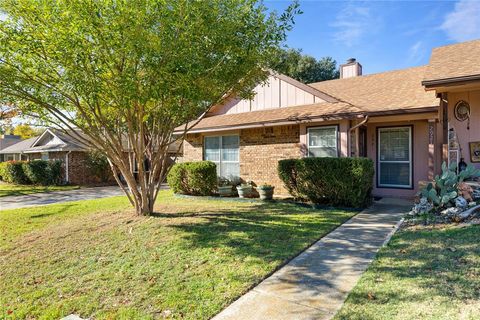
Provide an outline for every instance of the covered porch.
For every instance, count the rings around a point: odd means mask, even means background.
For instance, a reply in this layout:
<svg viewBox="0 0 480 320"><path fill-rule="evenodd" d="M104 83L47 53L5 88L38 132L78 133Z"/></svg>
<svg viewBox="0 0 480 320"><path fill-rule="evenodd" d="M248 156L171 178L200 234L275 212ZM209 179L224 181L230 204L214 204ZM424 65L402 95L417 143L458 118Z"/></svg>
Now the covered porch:
<svg viewBox="0 0 480 320"><path fill-rule="evenodd" d="M419 182L433 179L434 175L440 170L442 157L442 142L439 138L441 131L437 107L426 108L392 113L370 113L351 119L342 119L331 121L319 121L300 124L300 140L304 156L368 157L375 163L375 177L373 195L380 197L389 197L412 198L418 192ZM331 140L330 145L325 146L325 138L328 134L336 138Z"/></svg>

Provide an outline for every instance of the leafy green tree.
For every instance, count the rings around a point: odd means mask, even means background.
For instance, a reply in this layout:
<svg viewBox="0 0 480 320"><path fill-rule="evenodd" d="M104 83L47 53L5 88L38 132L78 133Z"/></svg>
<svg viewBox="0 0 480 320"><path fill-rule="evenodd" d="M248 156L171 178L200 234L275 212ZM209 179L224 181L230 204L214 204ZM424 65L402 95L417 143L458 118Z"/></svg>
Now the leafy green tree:
<svg viewBox="0 0 480 320"><path fill-rule="evenodd" d="M185 132L213 106L221 102L230 94L249 98L255 85L266 78L272 57L285 38L293 23L293 18L298 12L298 3L293 2L283 14L269 13L259 0L95 0L1 0L0 8L5 18L0 21L0 102L13 104L25 114L39 119L46 124L64 131L78 141L105 154L115 177L139 215L151 215L160 185L167 173L167 147L174 142L173 133L176 127L186 123L183 127ZM134 176L135 163L140 164Z"/></svg>
<svg viewBox="0 0 480 320"><path fill-rule="evenodd" d="M334 79L339 78L339 72L336 61L330 57L324 57L318 60L311 56L302 54L302 51L298 49L280 49L276 55L276 60L271 67L276 71L287 75L295 79L304 83L310 83Z"/></svg>
<svg viewBox="0 0 480 320"><path fill-rule="evenodd" d="M18 124L13 130L13 134L16 135L20 136L23 139L27 139L35 136L40 134L42 130L35 129L33 128L28 124Z"/></svg>

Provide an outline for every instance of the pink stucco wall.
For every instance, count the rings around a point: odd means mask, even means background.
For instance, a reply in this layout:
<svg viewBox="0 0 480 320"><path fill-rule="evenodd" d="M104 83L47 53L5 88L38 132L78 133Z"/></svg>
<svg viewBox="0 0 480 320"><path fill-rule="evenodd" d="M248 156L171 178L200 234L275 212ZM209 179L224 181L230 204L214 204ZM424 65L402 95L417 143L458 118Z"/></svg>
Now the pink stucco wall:
<svg viewBox="0 0 480 320"><path fill-rule="evenodd" d="M412 131L413 141L412 145L413 151L413 189L381 188L377 187L377 179L376 174L374 180L374 187L373 194L376 196L401 197L408 198L414 197L418 189L418 181L423 181L428 180L429 156L429 141L428 122L427 120L420 121L391 122L385 123L371 123L367 125L367 156L374 161L376 170L377 170L377 152L378 148L377 143L377 127L389 127L409 125L413 125L413 133Z"/></svg>
<svg viewBox="0 0 480 320"><path fill-rule="evenodd" d="M448 92L448 115L450 127L453 127L456 131L461 149L461 153L467 163L470 163L470 155L469 142L473 142L480 141L480 90L474 90L476 91L454 92ZM471 116L468 130L468 121L459 122L454 115L454 107L459 100L464 100L468 102L471 109ZM480 163L473 163L478 168L480 168Z"/></svg>
<svg viewBox="0 0 480 320"><path fill-rule="evenodd" d="M381 188L377 188L377 177L374 178L374 188L373 193L375 196L392 197L398 197L409 198L414 197L418 190L418 181L423 181L428 180L429 160L429 143L428 120L421 120L419 121L385 122L371 123L367 124L367 156L374 161L376 172L377 168L377 127L391 127L409 125L413 126L413 141L412 145L413 151L413 189ZM309 123L300 125L300 142L302 146L306 146L307 142L307 127L323 126L338 125L339 129L339 152L340 156L344 157L348 156L348 136L350 125L349 120L343 120L339 121L329 121Z"/></svg>
<svg viewBox="0 0 480 320"><path fill-rule="evenodd" d="M337 121L326 121L306 123L300 124L300 141L302 148L307 148L307 129L312 127L327 126L338 126L338 133L339 141L338 145L339 149L339 154L342 158L348 156L348 140L349 120L341 120Z"/></svg>

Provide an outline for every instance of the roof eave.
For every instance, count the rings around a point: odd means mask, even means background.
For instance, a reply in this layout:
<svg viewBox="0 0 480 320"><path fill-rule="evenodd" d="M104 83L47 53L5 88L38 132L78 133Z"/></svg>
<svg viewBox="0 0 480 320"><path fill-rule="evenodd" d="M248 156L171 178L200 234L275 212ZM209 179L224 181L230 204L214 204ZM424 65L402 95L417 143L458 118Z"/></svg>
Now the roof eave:
<svg viewBox="0 0 480 320"><path fill-rule="evenodd" d="M290 120L284 119L273 121L258 122L254 123L249 123L238 125L208 127L196 129L194 128L188 131L188 134L235 130L266 127L285 125L299 124L311 122L316 120L319 121L329 121L354 119L363 117L367 115L374 117L376 116L399 115L423 113L437 112L439 106L428 106L409 109L399 109L379 111L368 111L332 114L300 118ZM174 134L183 134L183 130L176 130Z"/></svg>
<svg viewBox="0 0 480 320"><path fill-rule="evenodd" d="M426 87L427 88L432 88L438 86L450 84L455 84L460 82L464 82L475 81L480 80L480 74L475 74L477 75L472 75L457 77L453 77L440 79L436 79L426 80L422 81L422 85Z"/></svg>

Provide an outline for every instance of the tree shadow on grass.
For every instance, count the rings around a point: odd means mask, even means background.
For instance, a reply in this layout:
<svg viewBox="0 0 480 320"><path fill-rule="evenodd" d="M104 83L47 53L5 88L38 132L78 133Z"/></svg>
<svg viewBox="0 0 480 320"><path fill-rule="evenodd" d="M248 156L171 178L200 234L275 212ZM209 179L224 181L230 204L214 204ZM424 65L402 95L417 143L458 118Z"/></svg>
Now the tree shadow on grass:
<svg viewBox="0 0 480 320"><path fill-rule="evenodd" d="M480 226L471 226L467 228L448 228L433 230L410 230L399 232L389 246L381 251L375 264L372 265L366 278L350 293L347 304L338 319L356 319L355 314L363 311L373 312L382 305L389 305L391 312L396 312L395 306L399 306L403 303L413 303L419 308L431 308L434 313L435 305L431 303L436 299L449 302L453 305L457 303L462 304L469 300L480 307L480 247L478 243L478 234L480 234Z"/></svg>
<svg viewBox="0 0 480 320"><path fill-rule="evenodd" d="M201 248L220 248L240 260L249 259L253 261L261 261L273 265L275 271L324 236L347 220L356 213L336 210L322 210L307 208L290 203L280 203L260 203L228 210L224 208L212 209L207 212L199 213L187 208L180 213L163 212L155 214L156 217L171 218L173 222L168 226L182 231L183 238L186 242L185 250ZM177 218L194 217L200 219L186 220L180 220L176 223ZM224 207L228 208L228 204Z"/></svg>

